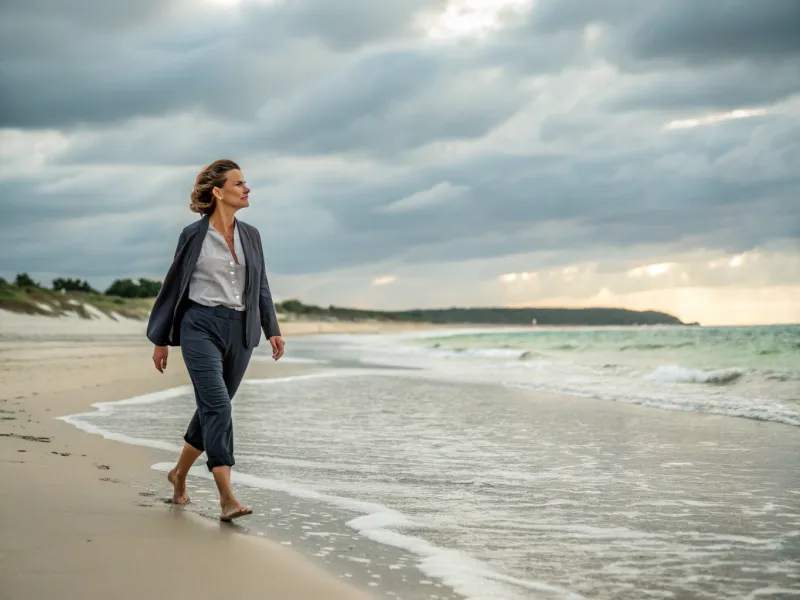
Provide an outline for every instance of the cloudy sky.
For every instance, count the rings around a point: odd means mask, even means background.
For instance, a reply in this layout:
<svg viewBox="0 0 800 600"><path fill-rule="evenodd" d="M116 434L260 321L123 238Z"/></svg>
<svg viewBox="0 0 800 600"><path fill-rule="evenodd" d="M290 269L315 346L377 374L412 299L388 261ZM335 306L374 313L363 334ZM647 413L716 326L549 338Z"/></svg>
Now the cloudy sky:
<svg viewBox="0 0 800 600"><path fill-rule="evenodd" d="M189 190L199 167L221 156L238 161L252 189L251 207L238 216L261 229L274 296L317 303L392 309L453 306L616 306L661 310L704 323L800 322L800 2L789 0L266 0L7 0L1 8L0 182L2 197L0 276L27 271L46 284L56 275L86 278L101 290L117 277L163 277L182 227L196 218L187 208Z"/></svg>

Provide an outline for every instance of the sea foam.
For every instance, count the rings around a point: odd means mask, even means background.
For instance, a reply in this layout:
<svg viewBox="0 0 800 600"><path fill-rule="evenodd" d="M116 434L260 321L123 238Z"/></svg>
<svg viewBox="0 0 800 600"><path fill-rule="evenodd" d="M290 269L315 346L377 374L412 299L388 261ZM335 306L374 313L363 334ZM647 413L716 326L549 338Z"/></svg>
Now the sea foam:
<svg viewBox="0 0 800 600"><path fill-rule="evenodd" d="M718 369L705 371L700 369L689 368L678 365L665 365L657 368L645 378L665 382L690 383L726 384L737 380L744 375L744 371L736 368Z"/></svg>

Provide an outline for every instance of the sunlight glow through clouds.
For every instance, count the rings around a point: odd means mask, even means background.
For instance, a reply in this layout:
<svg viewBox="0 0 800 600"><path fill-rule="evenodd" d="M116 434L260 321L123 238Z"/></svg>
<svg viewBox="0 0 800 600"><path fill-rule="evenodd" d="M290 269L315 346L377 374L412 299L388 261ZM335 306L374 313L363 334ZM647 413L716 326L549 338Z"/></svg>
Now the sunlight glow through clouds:
<svg viewBox="0 0 800 600"><path fill-rule="evenodd" d="M379 277L373 280L372 283L373 286L381 286L388 285L393 283L397 280L397 276L382 276L384 277Z"/></svg>
<svg viewBox="0 0 800 600"><path fill-rule="evenodd" d="M498 279L503 282L510 283L517 281L527 281L538 278L538 273L534 272L521 272L519 273L508 273L501 275Z"/></svg>
<svg viewBox="0 0 800 600"><path fill-rule="evenodd" d="M729 112L712 114L700 117L678 120L673 120L665 125L665 129L670 130L686 129L706 125L737 119L749 118L763 115L768 112L764 109L738 109Z"/></svg>
<svg viewBox="0 0 800 600"><path fill-rule="evenodd" d="M747 261L757 260L759 256L757 252L746 252L746 253L735 255L729 258L726 258L714 260L708 262L708 268L713 269L718 269L724 267L729 267L734 268L742 266Z"/></svg>
<svg viewBox="0 0 800 600"><path fill-rule="evenodd" d="M523 14L531 8L534 0L450 0L443 12L436 16L425 28L430 38L435 39L447 39L469 37L484 37L494 30L501 28L506 18Z"/></svg>
<svg viewBox="0 0 800 600"><path fill-rule="evenodd" d="M628 276L636 278L645 276L656 277L668 273L675 265L675 263L661 263L659 264L653 264L632 269L627 272Z"/></svg>

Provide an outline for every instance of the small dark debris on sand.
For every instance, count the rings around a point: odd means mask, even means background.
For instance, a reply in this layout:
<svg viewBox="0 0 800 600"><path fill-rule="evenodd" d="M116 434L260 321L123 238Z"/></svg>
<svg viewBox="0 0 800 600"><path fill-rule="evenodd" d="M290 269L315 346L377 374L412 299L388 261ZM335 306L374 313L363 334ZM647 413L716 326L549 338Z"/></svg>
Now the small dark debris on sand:
<svg viewBox="0 0 800 600"><path fill-rule="evenodd" d="M109 465L101 464L97 464L96 467L100 470L110 470L110 466Z"/></svg>
<svg viewBox="0 0 800 600"><path fill-rule="evenodd" d="M140 492L139 495L143 497L151 497L155 496L155 493L151 492Z"/></svg>
<svg viewBox="0 0 800 600"><path fill-rule="evenodd" d="M24 435L12 433L0 433L0 437L12 437L20 439L27 441L31 441L45 443L49 443L52 439L48 437L41 437L28 435Z"/></svg>

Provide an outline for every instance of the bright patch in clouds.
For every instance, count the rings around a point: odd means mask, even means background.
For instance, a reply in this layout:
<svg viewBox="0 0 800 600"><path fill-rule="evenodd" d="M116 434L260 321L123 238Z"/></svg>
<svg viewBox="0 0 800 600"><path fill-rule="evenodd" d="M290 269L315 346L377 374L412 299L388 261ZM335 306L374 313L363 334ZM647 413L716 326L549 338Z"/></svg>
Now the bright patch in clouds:
<svg viewBox="0 0 800 600"><path fill-rule="evenodd" d="M397 276L382 276L384 277L379 277L373 280L372 283L373 286L379 286L388 285L393 283L397 280Z"/></svg>
<svg viewBox="0 0 800 600"><path fill-rule="evenodd" d="M678 120L673 120L664 127L669 130L685 129L737 119L749 118L763 115L768 112L764 109L739 109L733 111L708 115L701 117Z"/></svg>
<svg viewBox="0 0 800 600"><path fill-rule="evenodd" d="M433 39L447 39L469 37L484 37L493 31L502 28L506 19L523 14L529 10L533 4L532 0L450 0L443 12L438 15L426 28L429 37Z"/></svg>
<svg viewBox="0 0 800 600"><path fill-rule="evenodd" d="M671 270L675 265L675 263L662 263L658 264L653 264L628 270L628 276L636 278L642 277L646 275L652 277L657 277L665 274Z"/></svg>
<svg viewBox="0 0 800 600"><path fill-rule="evenodd" d="M1 129L0 134L0 177L18 175L22 172L34 172L43 167L50 160L63 152L68 147L68 140L61 132L52 130L38 130L28 131L17 129Z"/></svg>
<svg viewBox="0 0 800 600"><path fill-rule="evenodd" d="M741 254L735 255L729 258L718 259L709 261L708 266L711 269L718 269L724 267L736 268L742 266L747 261L757 260L759 256L758 252L747 252Z"/></svg>
<svg viewBox="0 0 800 600"><path fill-rule="evenodd" d="M528 281L533 280L538 278L538 273L534 272L522 272L518 273L508 273L501 275L498 279L503 282L510 283L517 281Z"/></svg>

